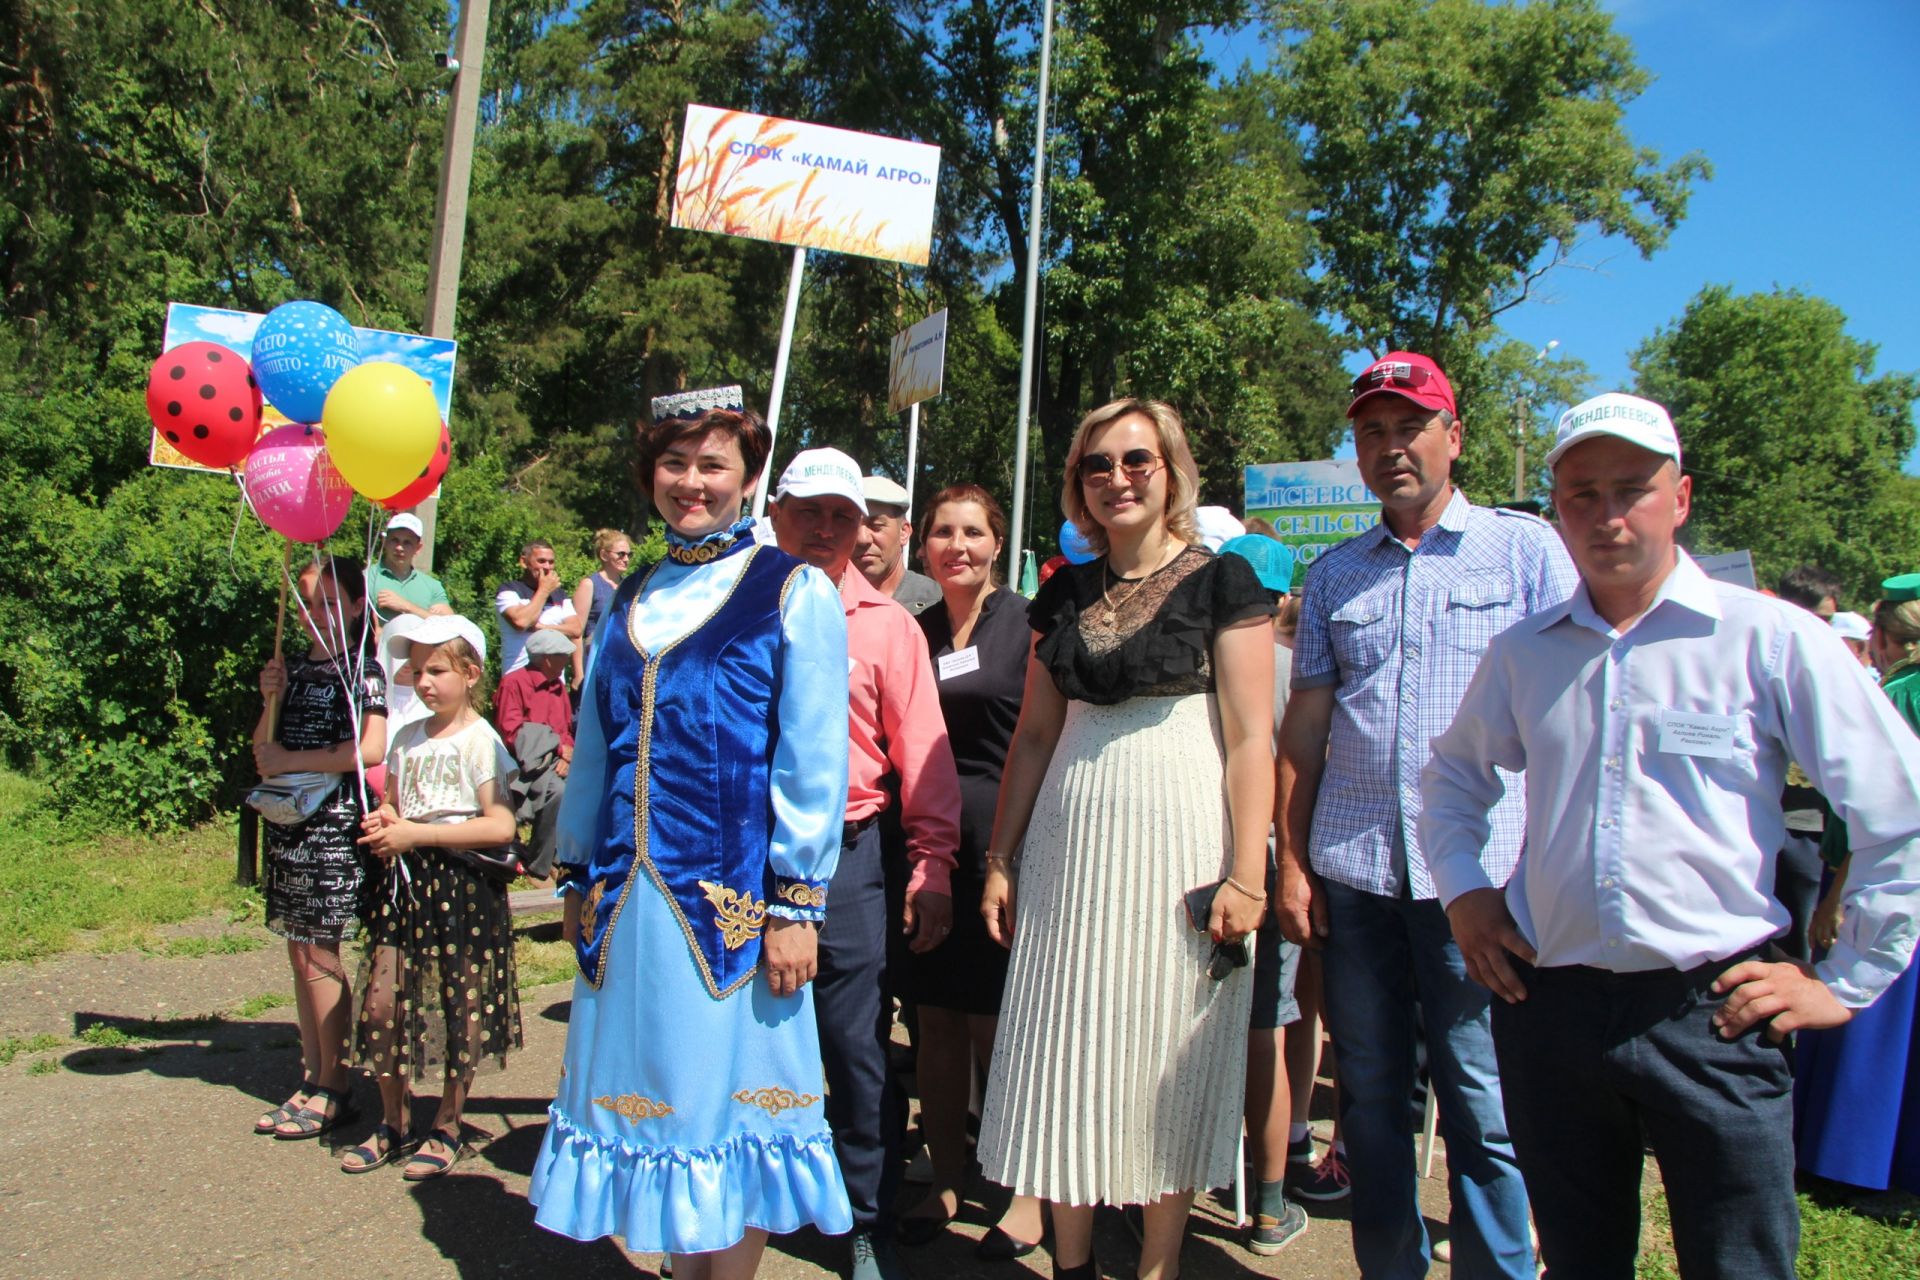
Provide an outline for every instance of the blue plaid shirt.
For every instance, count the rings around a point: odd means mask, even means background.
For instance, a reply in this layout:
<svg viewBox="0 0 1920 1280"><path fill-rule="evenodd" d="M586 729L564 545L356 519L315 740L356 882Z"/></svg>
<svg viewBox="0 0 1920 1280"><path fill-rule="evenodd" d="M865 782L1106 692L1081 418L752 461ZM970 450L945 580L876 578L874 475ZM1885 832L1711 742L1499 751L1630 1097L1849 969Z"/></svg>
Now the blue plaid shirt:
<svg viewBox="0 0 1920 1280"><path fill-rule="evenodd" d="M1422 900L1437 896L1424 857L1417 852L1421 773L1431 754L1431 741L1448 728L1489 641L1519 618L1558 605L1573 593L1577 574L1557 533L1546 522L1524 513L1475 507L1456 489L1440 520L1411 551L1393 535L1385 522L1332 548L1315 561L1306 581L1295 647L1293 688L1335 687L1335 701L1326 764L1317 794L1309 852L1312 867L1321 876L1358 890L1398 897L1411 872L1411 897ZM1518 861L1524 836L1525 802L1522 779L1502 772L1506 793L1490 814L1491 836L1481 856L1489 880L1504 885Z"/></svg>

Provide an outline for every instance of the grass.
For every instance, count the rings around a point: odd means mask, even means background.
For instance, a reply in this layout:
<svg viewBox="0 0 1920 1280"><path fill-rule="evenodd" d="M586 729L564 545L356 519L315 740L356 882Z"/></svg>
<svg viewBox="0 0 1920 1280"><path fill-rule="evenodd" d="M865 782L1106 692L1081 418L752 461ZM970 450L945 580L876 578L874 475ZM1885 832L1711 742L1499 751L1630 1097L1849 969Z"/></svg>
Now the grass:
<svg viewBox="0 0 1920 1280"><path fill-rule="evenodd" d="M1856 1212L1836 1196L1801 1193L1798 1198L1801 1215L1801 1244L1796 1268L1800 1280L1910 1280L1920 1273L1920 1221L1911 1209L1889 1222ZM1642 1246L1635 1270L1636 1280L1681 1280L1672 1245L1670 1219L1666 1199L1657 1180L1650 1177L1643 1195Z"/></svg>
<svg viewBox="0 0 1920 1280"><path fill-rule="evenodd" d="M243 1001L233 1010L229 1016L240 1019L252 1019L269 1010L293 1004L293 997L285 993L276 992L262 994Z"/></svg>
<svg viewBox="0 0 1920 1280"><path fill-rule="evenodd" d="M157 836L92 832L66 824L52 813L43 784L0 770L0 961L37 960L77 948L105 952L140 947L167 955L224 954L265 944L240 933L205 939L160 939L158 928L213 913L223 913L231 923L258 917L257 894L234 884L234 831L221 822L186 832Z"/></svg>
<svg viewBox="0 0 1920 1280"><path fill-rule="evenodd" d="M563 941L535 941L522 929L515 929L515 956L518 985L524 990L559 981L570 980L577 971L577 963L573 946Z"/></svg>
<svg viewBox="0 0 1920 1280"><path fill-rule="evenodd" d="M0 1040L0 1066L10 1065L17 1055L34 1054L57 1048L67 1042L61 1037L44 1033L29 1037L8 1037Z"/></svg>

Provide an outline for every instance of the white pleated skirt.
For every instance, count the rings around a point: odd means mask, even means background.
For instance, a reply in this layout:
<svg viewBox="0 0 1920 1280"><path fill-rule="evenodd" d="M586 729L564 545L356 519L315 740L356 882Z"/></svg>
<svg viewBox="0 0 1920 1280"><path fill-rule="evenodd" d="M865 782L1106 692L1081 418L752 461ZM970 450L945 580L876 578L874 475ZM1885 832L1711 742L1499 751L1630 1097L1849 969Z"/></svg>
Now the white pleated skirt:
<svg viewBox="0 0 1920 1280"><path fill-rule="evenodd" d="M985 1175L1022 1193L1070 1205L1147 1203L1173 1192L1227 1184L1234 1177L1252 991L1250 967L1216 982L1206 974L1213 943L1189 924L1183 900L1188 890L1220 880L1232 867L1218 711L1211 695L1136 698L1110 707L1072 701L1028 827L1017 880L1015 934L978 1147Z"/></svg>

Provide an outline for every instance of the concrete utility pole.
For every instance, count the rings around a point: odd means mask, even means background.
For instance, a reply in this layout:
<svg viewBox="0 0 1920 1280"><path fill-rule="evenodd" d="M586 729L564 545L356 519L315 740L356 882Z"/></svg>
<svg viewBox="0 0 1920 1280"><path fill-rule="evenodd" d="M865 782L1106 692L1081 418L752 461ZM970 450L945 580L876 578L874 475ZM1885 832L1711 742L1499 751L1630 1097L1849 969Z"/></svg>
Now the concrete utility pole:
<svg viewBox="0 0 1920 1280"><path fill-rule="evenodd" d="M1023 550L1030 531L1025 529L1030 416L1033 378L1035 337L1043 227L1045 153L1053 7L1052 0L1046 0L1043 7L1034 168L1029 221L1019 390L1018 395L1012 522L1007 581L1017 586L1021 580Z"/></svg>
<svg viewBox="0 0 1920 1280"><path fill-rule="evenodd" d="M489 14L489 0L461 0L454 55L448 64L453 77L436 209L436 221L427 288L426 335L451 340L454 330L477 116ZM433 568L438 491L415 508L424 530L416 563L427 571Z"/></svg>

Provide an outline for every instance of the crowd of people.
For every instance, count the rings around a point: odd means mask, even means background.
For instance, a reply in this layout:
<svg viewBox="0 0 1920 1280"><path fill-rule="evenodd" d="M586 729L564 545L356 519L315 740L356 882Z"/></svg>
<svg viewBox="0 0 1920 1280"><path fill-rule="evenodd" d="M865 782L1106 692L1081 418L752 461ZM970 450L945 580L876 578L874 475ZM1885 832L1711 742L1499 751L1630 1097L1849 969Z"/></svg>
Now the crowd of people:
<svg viewBox="0 0 1920 1280"><path fill-rule="evenodd" d="M1797 1246L1796 1168L1863 1187L1920 1189L1920 1108L1910 1106L1920 861L1920 574L1889 578L1870 617L1840 611L1841 584L1807 567L1767 594L1710 579L1676 541L1692 500L1677 432L1661 405L1613 392L1568 409L1549 457L1555 518L1473 505L1451 481L1464 430L1445 372L1419 353L1392 352L1354 379L1348 419L1381 522L1316 558L1297 593L1293 549L1199 500L1199 474L1178 412L1155 400L1117 399L1078 424L1062 478L1063 554L1030 601L997 581L1008 521L980 485L946 486L915 515L907 490L834 449L804 449L781 471L766 523L747 515L773 443L764 422L728 395L682 395L639 433L637 475L666 529L666 558L631 575L632 539L602 529L593 572L565 594L550 544L531 542L495 599L501 683L481 717L487 639L413 563L421 528L396 515L373 573L334 557L302 584L308 654L265 670L255 752L263 777L310 771L336 781L266 837L268 927L286 938L298 999L304 1081L256 1130L298 1141L349 1123L351 1069L378 1082L382 1119L340 1168L439 1178L462 1158L461 1115L473 1078L522 1045L506 887L517 874L552 877L579 965L563 1060L528 1195L542 1229L664 1254L682 1280L752 1276L769 1236L809 1227L848 1238L852 1280L895 1280L908 1247L939 1238L982 1176L1011 1195L979 1254L1011 1261L1050 1241L1055 1276L1095 1277L1094 1208L1125 1206L1143 1280L1173 1279L1196 1191L1246 1181L1252 1251L1272 1255L1308 1228L1302 1203L1349 1197L1353 1254L1364 1277L1419 1277L1441 1249L1463 1276L1631 1276L1646 1148L1659 1159L1683 1276L1792 1277ZM1416 1201L1415 1133L1428 1089L1446 1142L1449 1236L1431 1241ZM897 1020L911 1025L927 1187L906 1193L908 1106L889 1052ZM1308 1108L1317 1074L1337 1079L1335 1139L1316 1158ZM409 1090L442 1087L433 1123L412 1131ZM373 594L379 662L352 644ZM350 982L340 947L364 928L366 960Z"/></svg>

